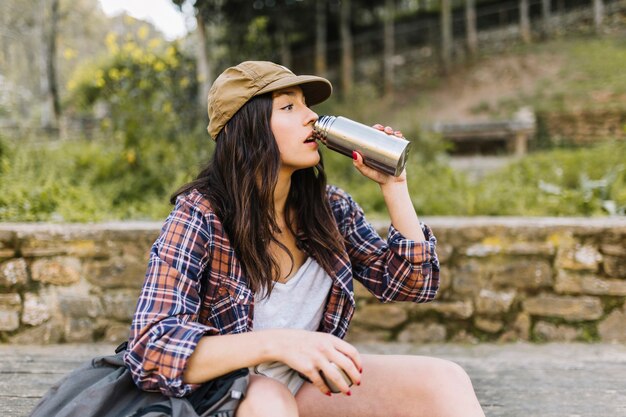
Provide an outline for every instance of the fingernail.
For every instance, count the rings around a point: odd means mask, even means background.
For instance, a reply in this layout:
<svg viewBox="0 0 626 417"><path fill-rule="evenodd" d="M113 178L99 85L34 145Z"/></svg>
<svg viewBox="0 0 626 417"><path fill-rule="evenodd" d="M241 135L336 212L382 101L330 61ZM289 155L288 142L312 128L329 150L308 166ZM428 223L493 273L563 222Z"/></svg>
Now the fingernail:
<svg viewBox="0 0 626 417"><path fill-rule="evenodd" d="M352 155L353 160L357 160L358 156L356 155L358 155L356 151L354 151L353 150Z"/></svg>
<svg viewBox="0 0 626 417"><path fill-rule="evenodd" d="M361 384L361 383L359 380L357 383L357 386L360 386Z"/></svg>
<svg viewBox="0 0 626 417"><path fill-rule="evenodd" d="M325 394L330 397L332 396L332 395L330 391Z"/></svg>
<svg viewBox="0 0 626 417"><path fill-rule="evenodd" d="M346 394L347 396L351 396L351 394L352 396L351 391L348 391Z"/></svg>
<svg viewBox="0 0 626 417"><path fill-rule="evenodd" d="M363 373L363 369L361 367L359 370L360 373Z"/></svg>

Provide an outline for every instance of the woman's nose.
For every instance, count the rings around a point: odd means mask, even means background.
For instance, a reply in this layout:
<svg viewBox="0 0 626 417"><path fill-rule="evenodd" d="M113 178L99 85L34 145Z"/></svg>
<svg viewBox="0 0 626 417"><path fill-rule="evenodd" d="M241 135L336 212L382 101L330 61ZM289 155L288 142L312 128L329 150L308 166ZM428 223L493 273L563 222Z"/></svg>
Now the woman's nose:
<svg viewBox="0 0 626 417"><path fill-rule="evenodd" d="M309 109L309 114L307 115L306 124L306 125L315 123L318 120L319 116L313 111Z"/></svg>

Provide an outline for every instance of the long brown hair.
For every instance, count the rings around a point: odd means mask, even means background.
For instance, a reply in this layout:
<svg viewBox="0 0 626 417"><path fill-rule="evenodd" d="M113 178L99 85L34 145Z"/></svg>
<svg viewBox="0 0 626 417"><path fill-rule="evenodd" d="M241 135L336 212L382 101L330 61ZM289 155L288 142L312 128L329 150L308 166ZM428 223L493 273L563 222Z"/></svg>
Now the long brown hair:
<svg viewBox="0 0 626 417"><path fill-rule="evenodd" d="M269 243L273 242L287 250L274 236L279 230L276 220L273 196L280 166L280 153L270 126L273 96L269 93L252 98L232 117L216 138L216 147L210 162L199 174L195 180L183 186L172 195L170 200L173 205L177 196L196 189L208 198L216 214L221 221L238 258L242 265L251 289L256 292L263 290L265 296L269 296L274 283L279 277L278 261L269 253ZM298 170L292 174L291 186L285 206L285 223L299 240L305 240L310 254L328 272L332 271L331 259L333 253L345 249L330 208L326 191L326 179L320 154L320 162L314 167Z"/></svg>

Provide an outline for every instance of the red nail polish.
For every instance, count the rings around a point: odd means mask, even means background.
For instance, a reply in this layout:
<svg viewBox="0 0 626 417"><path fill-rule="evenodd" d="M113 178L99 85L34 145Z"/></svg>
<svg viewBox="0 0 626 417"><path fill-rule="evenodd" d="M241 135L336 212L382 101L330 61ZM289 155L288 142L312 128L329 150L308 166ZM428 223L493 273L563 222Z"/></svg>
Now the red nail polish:
<svg viewBox="0 0 626 417"><path fill-rule="evenodd" d="M354 151L353 150L352 155L353 160L357 160L357 153L358 152Z"/></svg>
<svg viewBox="0 0 626 417"><path fill-rule="evenodd" d="M332 396L331 392L327 392L326 395L330 397Z"/></svg>
<svg viewBox="0 0 626 417"><path fill-rule="evenodd" d="M359 370L360 373L363 373L363 369L361 367Z"/></svg>
<svg viewBox="0 0 626 417"><path fill-rule="evenodd" d="M361 384L361 383L359 380L357 383L357 386L360 386Z"/></svg>
<svg viewBox="0 0 626 417"><path fill-rule="evenodd" d="M351 394L352 396L351 391L348 391L346 394L347 396L351 396Z"/></svg>

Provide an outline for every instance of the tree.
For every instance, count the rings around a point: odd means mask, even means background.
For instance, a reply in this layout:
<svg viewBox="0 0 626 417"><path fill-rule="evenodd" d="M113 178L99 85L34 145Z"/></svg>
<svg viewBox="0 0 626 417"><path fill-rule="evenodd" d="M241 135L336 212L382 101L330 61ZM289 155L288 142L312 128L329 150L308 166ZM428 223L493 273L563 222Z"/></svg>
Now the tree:
<svg viewBox="0 0 626 417"><path fill-rule="evenodd" d="M466 33L466 37L467 47L470 56L474 56L476 54L478 46L478 41L476 23L476 13L475 0L465 0Z"/></svg>
<svg viewBox="0 0 626 417"><path fill-rule="evenodd" d="M326 31L327 31L326 6L327 0L316 0L315 3L316 7L315 14L315 70L317 75L325 76L327 69L327 40Z"/></svg>
<svg viewBox="0 0 626 417"><path fill-rule="evenodd" d="M551 27L551 0L541 0L541 5L542 27L543 36L547 38L550 34L552 30Z"/></svg>
<svg viewBox="0 0 626 417"><path fill-rule="evenodd" d="M603 0L593 0L594 20L594 26L597 33L601 33L602 32L604 16L605 11L604 10L604 5Z"/></svg>
<svg viewBox="0 0 626 417"><path fill-rule="evenodd" d="M351 30L351 22L350 18L351 14L351 0L342 0L340 5L339 22L340 30L341 52L341 76L342 92L345 98L352 94L354 81L353 76L354 69L353 46L353 42Z"/></svg>
<svg viewBox="0 0 626 417"><path fill-rule="evenodd" d="M393 95L394 83L394 56L395 44L394 40L395 36L394 26L395 14L395 0L385 0L385 5L383 18L384 22L384 51L383 55L384 79L384 93L385 97L390 97Z"/></svg>
<svg viewBox="0 0 626 417"><path fill-rule="evenodd" d="M452 25L452 19L451 0L441 0L441 9L440 13L441 25L441 68L443 73L447 75L451 71L452 57L452 44L453 40Z"/></svg>
<svg viewBox="0 0 626 417"><path fill-rule="evenodd" d="M527 44L531 42L531 35L529 13L529 0L520 0L519 4L520 16L520 31L521 37L523 42Z"/></svg>

